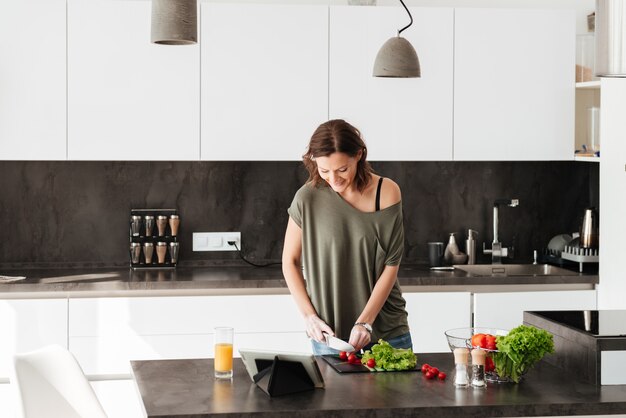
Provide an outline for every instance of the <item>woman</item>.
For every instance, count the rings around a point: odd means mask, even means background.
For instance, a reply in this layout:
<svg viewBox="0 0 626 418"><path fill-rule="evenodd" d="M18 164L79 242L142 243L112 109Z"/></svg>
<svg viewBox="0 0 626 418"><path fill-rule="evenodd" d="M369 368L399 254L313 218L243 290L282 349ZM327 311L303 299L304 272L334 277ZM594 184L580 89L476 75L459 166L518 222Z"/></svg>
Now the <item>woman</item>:
<svg viewBox="0 0 626 418"><path fill-rule="evenodd" d="M335 352L323 344L325 333L347 340L357 351L382 338L397 348L412 348L404 299L397 281L397 274L403 251L404 238L400 189L396 183L375 174L366 159L367 149L357 129L343 120L331 120L319 126L313 134L303 160L309 174L308 182L298 190L288 211L290 217L286 231L282 261L285 280L305 321L307 333L312 340L314 354L321 355Z"/></svg>

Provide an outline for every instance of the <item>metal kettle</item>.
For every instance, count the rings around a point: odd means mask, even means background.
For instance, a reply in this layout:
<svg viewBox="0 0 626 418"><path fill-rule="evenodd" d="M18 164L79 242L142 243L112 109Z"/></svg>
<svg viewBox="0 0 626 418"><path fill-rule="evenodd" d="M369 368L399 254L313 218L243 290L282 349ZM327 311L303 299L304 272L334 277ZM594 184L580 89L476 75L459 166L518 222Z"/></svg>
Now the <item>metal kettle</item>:
<svg viewBox="0 0 626 418"><path fill-rule="evenodd" d="M580 247L585 248L598 248L598 214L595 207L585 209L583 220L581 227L580 234Z"/></svg>

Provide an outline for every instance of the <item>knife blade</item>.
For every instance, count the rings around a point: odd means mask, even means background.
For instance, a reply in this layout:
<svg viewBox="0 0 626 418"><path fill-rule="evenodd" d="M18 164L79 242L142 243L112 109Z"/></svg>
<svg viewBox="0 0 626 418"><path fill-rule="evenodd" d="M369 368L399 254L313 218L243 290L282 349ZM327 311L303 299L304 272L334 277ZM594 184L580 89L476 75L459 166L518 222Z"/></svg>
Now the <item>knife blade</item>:
<svg viewBox="0 0 626 418"><path fill-rule="evenodd" d="M325 338L325 344L329 347L338 351L353 352L355 351L355 348L350 344L336 337L330 335L326 333L323 333Z"/></svg>

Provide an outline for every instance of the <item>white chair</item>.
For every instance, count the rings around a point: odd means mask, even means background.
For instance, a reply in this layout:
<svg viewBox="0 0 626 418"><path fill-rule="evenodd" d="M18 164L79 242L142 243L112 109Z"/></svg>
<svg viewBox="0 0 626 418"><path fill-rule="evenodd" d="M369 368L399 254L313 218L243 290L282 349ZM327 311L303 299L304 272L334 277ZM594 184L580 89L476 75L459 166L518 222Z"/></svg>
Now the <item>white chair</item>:
<svg viewBox="0 0 626 418"><path fill-rule="evenodd" d="M18 395L18 417L33 418L106 418L106 415L97 397L74 356L66 349L57 345L52 345L31 352L15 355L13 363L14 369L11 381L16 387Z"/></svg>

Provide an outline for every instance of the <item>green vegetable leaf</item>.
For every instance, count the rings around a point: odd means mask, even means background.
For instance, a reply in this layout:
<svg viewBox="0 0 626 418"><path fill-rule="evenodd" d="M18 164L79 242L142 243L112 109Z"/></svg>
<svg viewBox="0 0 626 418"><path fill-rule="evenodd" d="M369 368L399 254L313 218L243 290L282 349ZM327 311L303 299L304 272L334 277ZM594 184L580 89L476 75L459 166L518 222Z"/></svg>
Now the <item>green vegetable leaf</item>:
<svg viewBox="0 0 626 418"><path fill-rule="evenodd" d="M554 352L553 336L548 331L529 326L521 325L511 330L506 336L496 336L496 343L498 352L494 352L492 356L497 374L501 377L506 377L510 378L517 383L523 375L539 361L545 354L550 354Z"/></svg>
<svg viewBox="0 0 626 418"><path fill-rule="evenodd" d="M387 342L382 339L379 339L378 343L372 346L371 350L366 350L361 359L362 364L366 364L369 359L372 358L376 361L376 369L383 369L387 371L400 370L408 370L416 367L417 358L411 349L398 349L394 348Z"/></svg>

